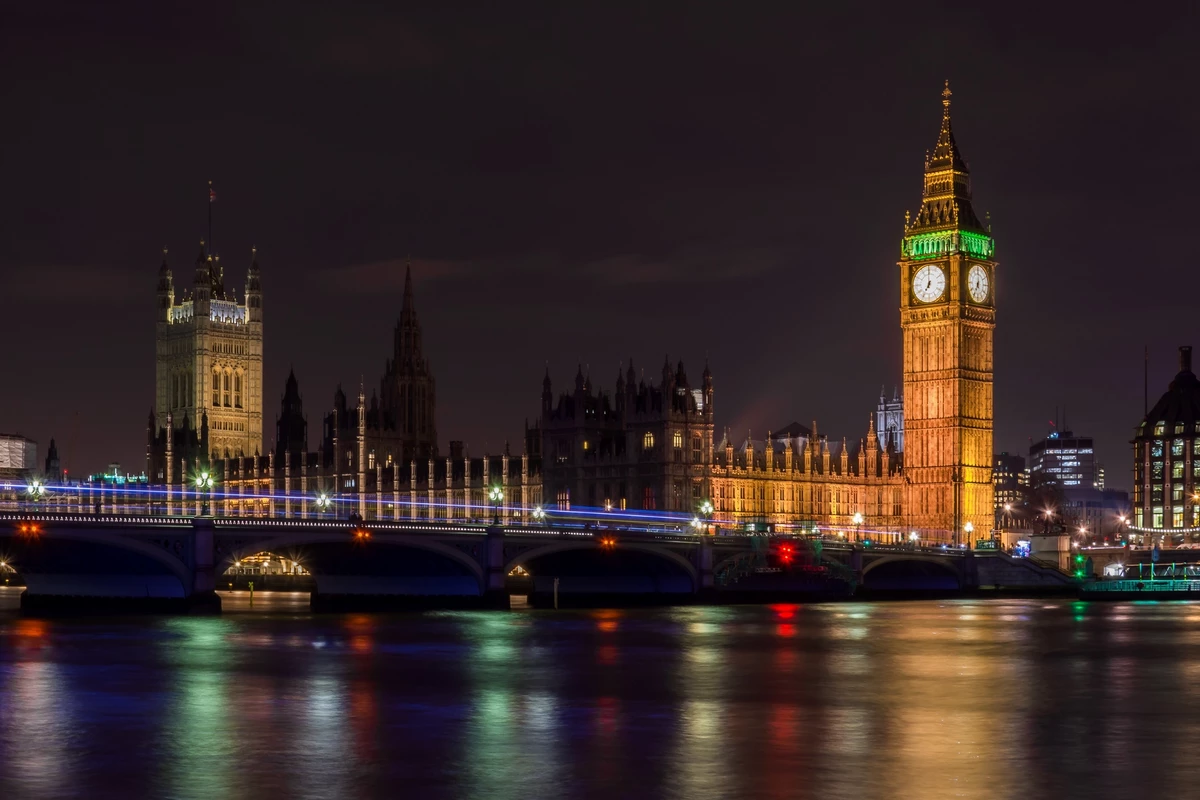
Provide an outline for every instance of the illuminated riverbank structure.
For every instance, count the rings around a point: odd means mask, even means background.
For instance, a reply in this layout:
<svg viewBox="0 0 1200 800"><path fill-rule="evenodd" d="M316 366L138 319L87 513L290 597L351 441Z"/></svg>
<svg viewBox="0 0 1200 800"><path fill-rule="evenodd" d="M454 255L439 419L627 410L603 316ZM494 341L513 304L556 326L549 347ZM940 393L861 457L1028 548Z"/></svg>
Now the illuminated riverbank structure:
<svg viewBox="0 0 1200 800"><path fill-rule="evenodd" d="M1131 528L1142 533L1170 535L1200 535L1200 382L1192 369L1192 347L1179 347L1179 371L1164 394L1150 410L1137 428L1134 440L1135 468L1134 508Z"/></svg>
<svg viewBox="0 0 1200 800"><path fill-rule="evenodd" d="M614 393L595 390L581 369L577 373L573 392L554 397L549 373L543 382L541 423L544 491L550 508L562 511L577 507L704 514L705 503L711 503L713 518L741 526L784 526L806 533L818 528L869 535L884 533L897 538L905 531L902 509L903 479L894 441L881 448L873 414L865 437L848 446L845 439L831 443L812 428L794 425L759 442L749 436L736 446L728 431L714 448L713 404L715 391L712 374L706 366L699 387L691 387L681 361L674 370L667 361L658 384L637 379L631 362L625 374L618 374Z"/></svg>

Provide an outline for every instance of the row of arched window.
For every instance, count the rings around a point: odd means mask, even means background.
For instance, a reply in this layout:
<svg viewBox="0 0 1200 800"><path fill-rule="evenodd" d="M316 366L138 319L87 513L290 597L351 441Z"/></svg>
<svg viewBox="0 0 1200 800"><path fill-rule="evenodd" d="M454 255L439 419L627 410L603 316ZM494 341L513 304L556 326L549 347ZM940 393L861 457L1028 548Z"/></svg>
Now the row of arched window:
<svg viewBox="0 0 1200 800"><path fill-rule="evenodd" d="M243 386L244 378L241 373L226 369L214 368L212 378L212 407L222 407L243 408Z"/></svg>

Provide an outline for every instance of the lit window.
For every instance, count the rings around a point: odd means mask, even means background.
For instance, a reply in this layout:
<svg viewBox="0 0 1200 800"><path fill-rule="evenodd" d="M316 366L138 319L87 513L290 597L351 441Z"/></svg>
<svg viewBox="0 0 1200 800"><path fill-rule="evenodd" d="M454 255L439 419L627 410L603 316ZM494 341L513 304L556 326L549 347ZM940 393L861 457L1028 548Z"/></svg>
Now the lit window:
<svg viewBox="0 0 1200 800"><path fill-rule="evenodd" d="M1164 435L1165 423L1163 422L1159 422L1155 424L1153 434L1155 437Z"/></svg>
<svg viewBox="0 0 1200 800"><path fill-rule="evenodd" d="M1172 484L1172 501L1179 501L1183 499L1183 494L1184 486L1179 483Z"/></svg>
<svg viewBox="0 0 1200 800"><path fill-rule="evenodd" d="M1173 506L1173 520L1172 527L1177 528L1183 528L1183 521L1184 509L1182 505Z"/></svg>
<svg viewBox="0 0 1200 800"><path fill-rule="evenodd" d="M1154 506L1152 514L1152 528L1163 528L1163 508L1160 506Z"/></svg>
<svg viewBox="0 0 1200 800"><path fill-rule="evenodd" d="M372 450L368 455L368 469L374 469L375 465L375 454Z"/></svg>
<svg viewBox="0 0 1200 800"><path fill-rule="evenodd" d="M1162 479L1164 472L1164 465L1162 461L1155 461L1151 463L1152 470L1152 474L1155 479L1160 480Z"/></svg>
<svg viewBox="0 0 1200 800"><path fill-rule="evenodd" d="M1176 423L1174 427L1174 433L1179 434L1184 432L1184 423Z"/></svg>
<svg viewBox="0 0 1200 800"><path fill-rule="evenodd" d="M673 432L673 447L677 449L681 449L683 445L683 437L682 432L678 431Z"/></svg>
<svg viewBox="0 0 1200 800"><path fill-rule="evenodd" d="M590 443L589 441L585 439L582 444L582 447L584 451L588 451L590 448Z"/></svg>
<svg viewBox="0 0 1200 800"><path fill-rule="evenodd" d="M1151 456L1161 458L1163 455L1164 445L1162 440L1153 440L1151 444Z"/></svg>
<svg viewBox="0 0 1200 800"><path fill-rule="evenodd" d="M1180 456L1183 454L1184 446L1184 439L1175 439L1172 443L1171 452L1172 456Z"/></svg>
<svg viewBox="0 0 1200 800"><path fill-rule="evenodd" d="M643 437L643 448L648 450L654 448L654 435L650 432L646 432Z"/></svg>
<svg viewBox="0 0 1200 800"><path fill-rule="evenodd" d="M1181 461L1176 461L1172 463L1172 477L1178 479L1184 477L1184 463Z"/></svg>

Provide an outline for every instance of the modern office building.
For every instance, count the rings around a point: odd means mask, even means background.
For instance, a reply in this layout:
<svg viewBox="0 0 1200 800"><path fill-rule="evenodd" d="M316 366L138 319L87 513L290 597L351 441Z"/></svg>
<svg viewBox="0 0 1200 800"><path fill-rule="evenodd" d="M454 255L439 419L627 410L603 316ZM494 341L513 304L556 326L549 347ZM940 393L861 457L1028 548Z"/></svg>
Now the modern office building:
<svg viewBox="0 0 1200 800"><path fill-rule="evenodd" d="M1044 439L1031 445L1029 451L1029 470L1031 480L1034 484L1052 482L1066 490L1074 487L1096 488L1097 475L1093 441L1091 437L1076 436L1070 431L1053 431Z"/></svg>

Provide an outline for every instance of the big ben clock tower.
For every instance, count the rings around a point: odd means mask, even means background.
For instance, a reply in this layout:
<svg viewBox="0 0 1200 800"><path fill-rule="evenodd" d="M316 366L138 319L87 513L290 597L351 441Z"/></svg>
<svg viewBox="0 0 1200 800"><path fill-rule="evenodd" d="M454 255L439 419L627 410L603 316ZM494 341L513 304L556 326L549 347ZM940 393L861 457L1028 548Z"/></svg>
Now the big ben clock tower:
<svg viewBox="0 0 1200 800"><path fill-rule="evenodd" d="M942 94L943 112L939 136L933 152L926 157L922 203L914 218L907 217L899 264L903 343L905 508L912 527L926 540L974 543L975 538L987 538L994 524L993 489L991 469L993 433L993 333L995 325L994 280L994 240L972 208L969 170L955 142L950 120L950 91L948 83Z"/></svg>

